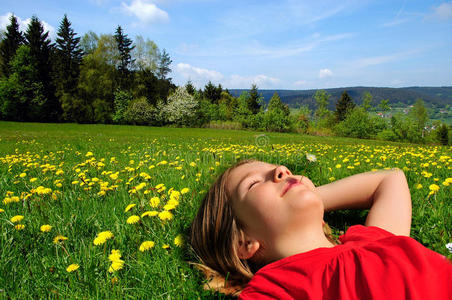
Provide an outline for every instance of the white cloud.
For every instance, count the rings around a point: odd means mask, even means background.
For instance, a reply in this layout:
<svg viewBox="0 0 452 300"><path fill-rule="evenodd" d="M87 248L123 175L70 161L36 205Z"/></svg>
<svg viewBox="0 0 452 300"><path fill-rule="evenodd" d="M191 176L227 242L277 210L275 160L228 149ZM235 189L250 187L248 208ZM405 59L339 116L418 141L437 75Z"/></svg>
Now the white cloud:
<svg viewBox="0 0 452 300"><path fill-rule="evenodd" d="M394 19L396 20L389 21L385 23L381 24L381 27L392 27L405 23L409 21L409 19Z"/></svg>
<svg viewBox="0 0 452 300"><path fill-rule="evenodd" d="M352 61L352 66L354 66L360 68L366 67L368 66L377 65L393 61L406 59L422 51L422 50L418 49L418 50L407 51L403 52L399 52L388 55L370 57L359 59L353 62Z"/></svg>
<svg viewBox="0 0 452 300"><path fill-rule="evenodd" d="M178 63L176 66L176 77L179 77L183 81L179 84L184 84L190 79L196 87L200 88L204 87L207 82L210 81L214 84L220 84L226 88L250 88L252 84L256 84L260 88L272 88L277 87L281 80L277 78L261 74L249 76L243 76L235 74L229 76L225 76L218 71L195 67L185 63Z"/></svg>
<svg viewBox="0 0 452 300"><path fill-rule="evenodd" d="M56 33L55 28L46 22L42 20L40 20L41 24L43 25L44 31L45 32L49 31L49 36L52 40L56 37ZM10 23L10 18L12 14L13 13L9 12L8 13L2 16L0 16L0 29L5 30L6 30L6 28ZM23 20L19 17L16 14L17 21L19 25L19 29L24 33L27 29L29 23L30 23L31 19L32 18L30 18Z"/></svg>
<svg viewBox="0 0 452 300"><path fill-rule="evenodd" d="M155 4L151 3L147 0L133 0L130 6L123 2L121 4L121 9L128 15L137 17L141 21L139 22L147 24L152 23L165 22L169 20L169 16L167 12L157 7Z"/></svg>
<svg viewBox="0 0 452 300"><path fill-rule="evenodd" d="M333 76L333 72L330 70L326 68L327 69L321 69L319 72L319 78L324 78Z"/></svg>
<svg viewBox="0 0 452 300"><path fill-rule="evenodd" d="M452 2L445 2L447 3L443 3L437 7L434 8L434 15L439 18L439 19L444 20L452 19Z"/></svg>

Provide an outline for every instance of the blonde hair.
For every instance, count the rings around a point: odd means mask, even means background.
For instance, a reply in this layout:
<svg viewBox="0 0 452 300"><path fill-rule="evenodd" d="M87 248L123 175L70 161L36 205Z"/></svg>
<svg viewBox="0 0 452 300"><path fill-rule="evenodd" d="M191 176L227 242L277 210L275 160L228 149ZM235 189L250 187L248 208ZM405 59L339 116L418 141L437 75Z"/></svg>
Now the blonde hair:
<svg viewBox="0 0 452 300"><path fill-rule="evenodd" d="M253 159L247 159L234 164L218 177L205 196L191 226L190 243L201 264L193 264L206 275L208 282L203 286L207 289L213 289L226 294L237 296L249 281L260 266L250 261L240 259L238 255L236 246L239 240L244 235L244 227L235 215L233 211L232 201L226 190L226 184L230 172L239 166L258 161ZM333 241L330 228L326 225L324 229L326 236Z"/></svg>

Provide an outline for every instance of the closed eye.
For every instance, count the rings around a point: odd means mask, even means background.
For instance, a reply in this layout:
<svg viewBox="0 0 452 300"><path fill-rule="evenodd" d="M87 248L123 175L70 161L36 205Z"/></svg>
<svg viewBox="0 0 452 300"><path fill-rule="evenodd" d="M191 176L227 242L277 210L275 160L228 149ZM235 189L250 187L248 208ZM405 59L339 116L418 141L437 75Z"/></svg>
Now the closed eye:
<svg viewBox="0 0 452 300"><path fill-rule="evenodd" d="M249 189L250 190L253 186L254 185L260 181L253 181L249 186L248 190Z"/></svg>

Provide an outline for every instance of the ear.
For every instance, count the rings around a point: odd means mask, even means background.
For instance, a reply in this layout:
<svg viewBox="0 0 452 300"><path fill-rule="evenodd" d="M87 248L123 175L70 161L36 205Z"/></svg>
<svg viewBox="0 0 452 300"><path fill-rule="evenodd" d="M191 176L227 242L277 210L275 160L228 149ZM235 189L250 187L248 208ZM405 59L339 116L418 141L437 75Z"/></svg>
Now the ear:
<svg viewBox="0 0 452 300"><path fill-rule="evenodd" d="M256 239L245 236L244 237L244 238L239 240L238 243L237 248L237 252L240 259L248 259L254 256L255 252L256 253L260 246L260 244Z"/></svg>

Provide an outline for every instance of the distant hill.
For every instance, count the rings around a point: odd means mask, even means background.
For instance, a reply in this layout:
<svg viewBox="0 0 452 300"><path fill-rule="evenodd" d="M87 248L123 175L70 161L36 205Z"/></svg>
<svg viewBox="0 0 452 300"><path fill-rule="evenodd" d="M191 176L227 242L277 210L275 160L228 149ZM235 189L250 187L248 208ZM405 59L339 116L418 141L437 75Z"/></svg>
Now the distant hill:
<svg viewBox="0 0 452 300"><path fill-rule="evenodd" d="M389 99L391 106L396 106L399 102L405 106L413 104L419 97L424 100L426 107L441 108L452 105L452 86L448 87L414 87L396 88L374 87L352 87L325 89L331 96L330 101L330 109L334 109L336 103L343 91L347 91L356 104L361 104L363 96L365 92L370 92L373 97L373 106L377 105L383 99ZM259 90L267 104L276 91L283 102L289 105L289 107L297 108L301 105L308 105L312 110L315 106L315 102L313 96L317 90ZM238 96L244 91L250 91L245 89L231 89L230 92L233 96Z"/></svg>

